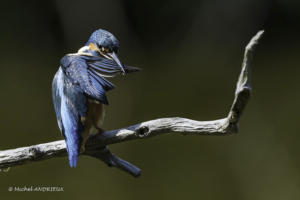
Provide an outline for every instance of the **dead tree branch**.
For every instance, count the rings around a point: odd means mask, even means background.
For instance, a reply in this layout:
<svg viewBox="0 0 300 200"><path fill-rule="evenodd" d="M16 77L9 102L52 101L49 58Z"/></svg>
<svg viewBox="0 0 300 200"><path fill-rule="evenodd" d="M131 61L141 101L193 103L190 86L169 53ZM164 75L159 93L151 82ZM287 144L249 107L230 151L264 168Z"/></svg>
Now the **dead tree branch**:
<svg viewBox="0 0 300 200"><path fill-rule="evenodd" d="M254 49L263 34L263 31L259 31L251 40L246 47L240 75L237 84L233 103L227 117L225 118L212 121L199 121L177 117L156 119L144 122L128 127L115 130L107 131L101 134L95 134L90 136L86 145L86 151L84 155L95 157L101 160L110 166L113 166L125 171L136 177L140 175L141 170L128 162L123 160L111 153L107 147L107 145L118 143L130 140L143 139L167 133L177 132L186 135L226 135L238 132L238 123L242 113L251 95L251 86L249 76ZM66 146L64 140L30 146L7 150L0 151L0 169L4 169L10 167L23 164L47 159L60 156L66 156Z"/></svg>

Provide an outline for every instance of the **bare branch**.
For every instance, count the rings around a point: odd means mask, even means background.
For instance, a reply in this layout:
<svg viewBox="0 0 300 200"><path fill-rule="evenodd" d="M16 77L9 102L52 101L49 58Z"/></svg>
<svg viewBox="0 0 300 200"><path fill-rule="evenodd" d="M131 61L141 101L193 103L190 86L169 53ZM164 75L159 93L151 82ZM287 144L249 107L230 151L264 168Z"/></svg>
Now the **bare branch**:
<svg viewBox="0 0 300 200"><path fill-rule="evenodd" d="M113 166L125 171L136 177L140 175L141 170L133 165L119 158L110 152L106 145L118 143L130 140L143 139L167 133L177 132L186 135L225 135L235 133L238 131L238 123L241 115L251 95L251 86L249 76L254 49L258 43L259 39L262 37L263 31L259 31L251 40L246 47L240 75L237 84L233 103L228 115L226 118L210 121L199 121L178 117L157 119L144 122L129 127L103 132L105 133L91 135L88 140L86 146L86 151L84 155L95 157L103 161L109 166ZM0 151L0 169L20 165L34 161L38 161L48 159L53 157L66 156L66 146L64 140L58 141L19 148L2 151Z"/></svg>

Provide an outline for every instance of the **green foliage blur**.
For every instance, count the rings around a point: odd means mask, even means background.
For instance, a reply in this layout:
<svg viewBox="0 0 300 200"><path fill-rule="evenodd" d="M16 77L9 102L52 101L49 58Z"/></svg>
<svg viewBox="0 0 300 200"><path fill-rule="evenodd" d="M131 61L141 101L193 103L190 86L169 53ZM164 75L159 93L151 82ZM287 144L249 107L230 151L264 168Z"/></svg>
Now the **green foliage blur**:
<svg viewBox="0 0 300 200"><path fill-rule="evenodd" d="M103 199L107 200L124 199L136 200L169 199L267 200L300 199L300 185L299 82L299 43L300 23L299 1L271 0L237 0L221 1L197 0L173 1L169 0L139 1L105 1L101 0L69 1L65 0L49 1L10 1L1 2L0 13L0 58L0 106L1 150L42 143L62 139L57 124L51 97L51 83L60 61L64 54L75 52L85 43L92 32L99 28L108 29L122 42L119 57L126 64L143 68L142 72L111 80L118 87L107 95L111 105L107 107L104 129L108 130L123 127L147 120L163 117L178 116L200 120L211 120L225 117L232 103L236 83L240 69L244 49L249 40L258 30L265 29L265 34L255 53L252 73L253 95L241 119L239 134L231 136L184 136L173 134L142 140L113 145L109 148L116 154L140 167L143 171L142 176L136 179L93 158L80 156L78 168L69 169L67 158L56 158L12 168L7 172L0 172L0 199ZM9 186L42 186L63 187L65 192L8 192Z"/></svg>

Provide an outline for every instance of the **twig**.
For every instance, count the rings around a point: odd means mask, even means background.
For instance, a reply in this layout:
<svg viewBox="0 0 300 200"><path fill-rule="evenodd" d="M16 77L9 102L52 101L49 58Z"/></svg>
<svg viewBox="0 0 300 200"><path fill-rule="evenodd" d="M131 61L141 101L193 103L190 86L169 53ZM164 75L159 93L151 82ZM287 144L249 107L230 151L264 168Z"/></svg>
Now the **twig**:
<svg viewBox="0 0 300 200"><path fill-rule="evenodd" d="M251 95L251 87L249 78L250 68L254 50L259 40L263 36L263 31L259 31L251 40L246 47L240 75L237 83L234 100L228 116L225 118L212 121L199 121L178 117L157 119L144 122L125 128L115 130L107 131L101 134L95 134L90 136L87 142L85 155L95 157L106 163L107 165L116 167L127 172L136 177L140 175L141 170L128 162L121 159L111 153L107 147L107 145L113 144L136 139L143 139L167 133L176 132L186 135L226 135L238 132L238 122L243 111ZM66 146L64 140L58 141L19 148L1 151L0 152L0 169L20 165L34 161L38 161L60 156L66 156Z"/></svg>

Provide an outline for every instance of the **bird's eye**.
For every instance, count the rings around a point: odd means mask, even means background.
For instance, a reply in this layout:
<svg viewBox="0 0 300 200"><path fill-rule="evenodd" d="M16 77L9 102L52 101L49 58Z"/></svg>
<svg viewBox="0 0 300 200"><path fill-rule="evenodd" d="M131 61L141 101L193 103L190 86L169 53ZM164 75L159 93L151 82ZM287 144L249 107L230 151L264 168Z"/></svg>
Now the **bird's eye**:
<svg viewBox="0 0 300 200"><path fill-rule="evenodd" d="M111 50L110 49L105 47L101 47L101 51L104 53L111 53Z"/></svg>

